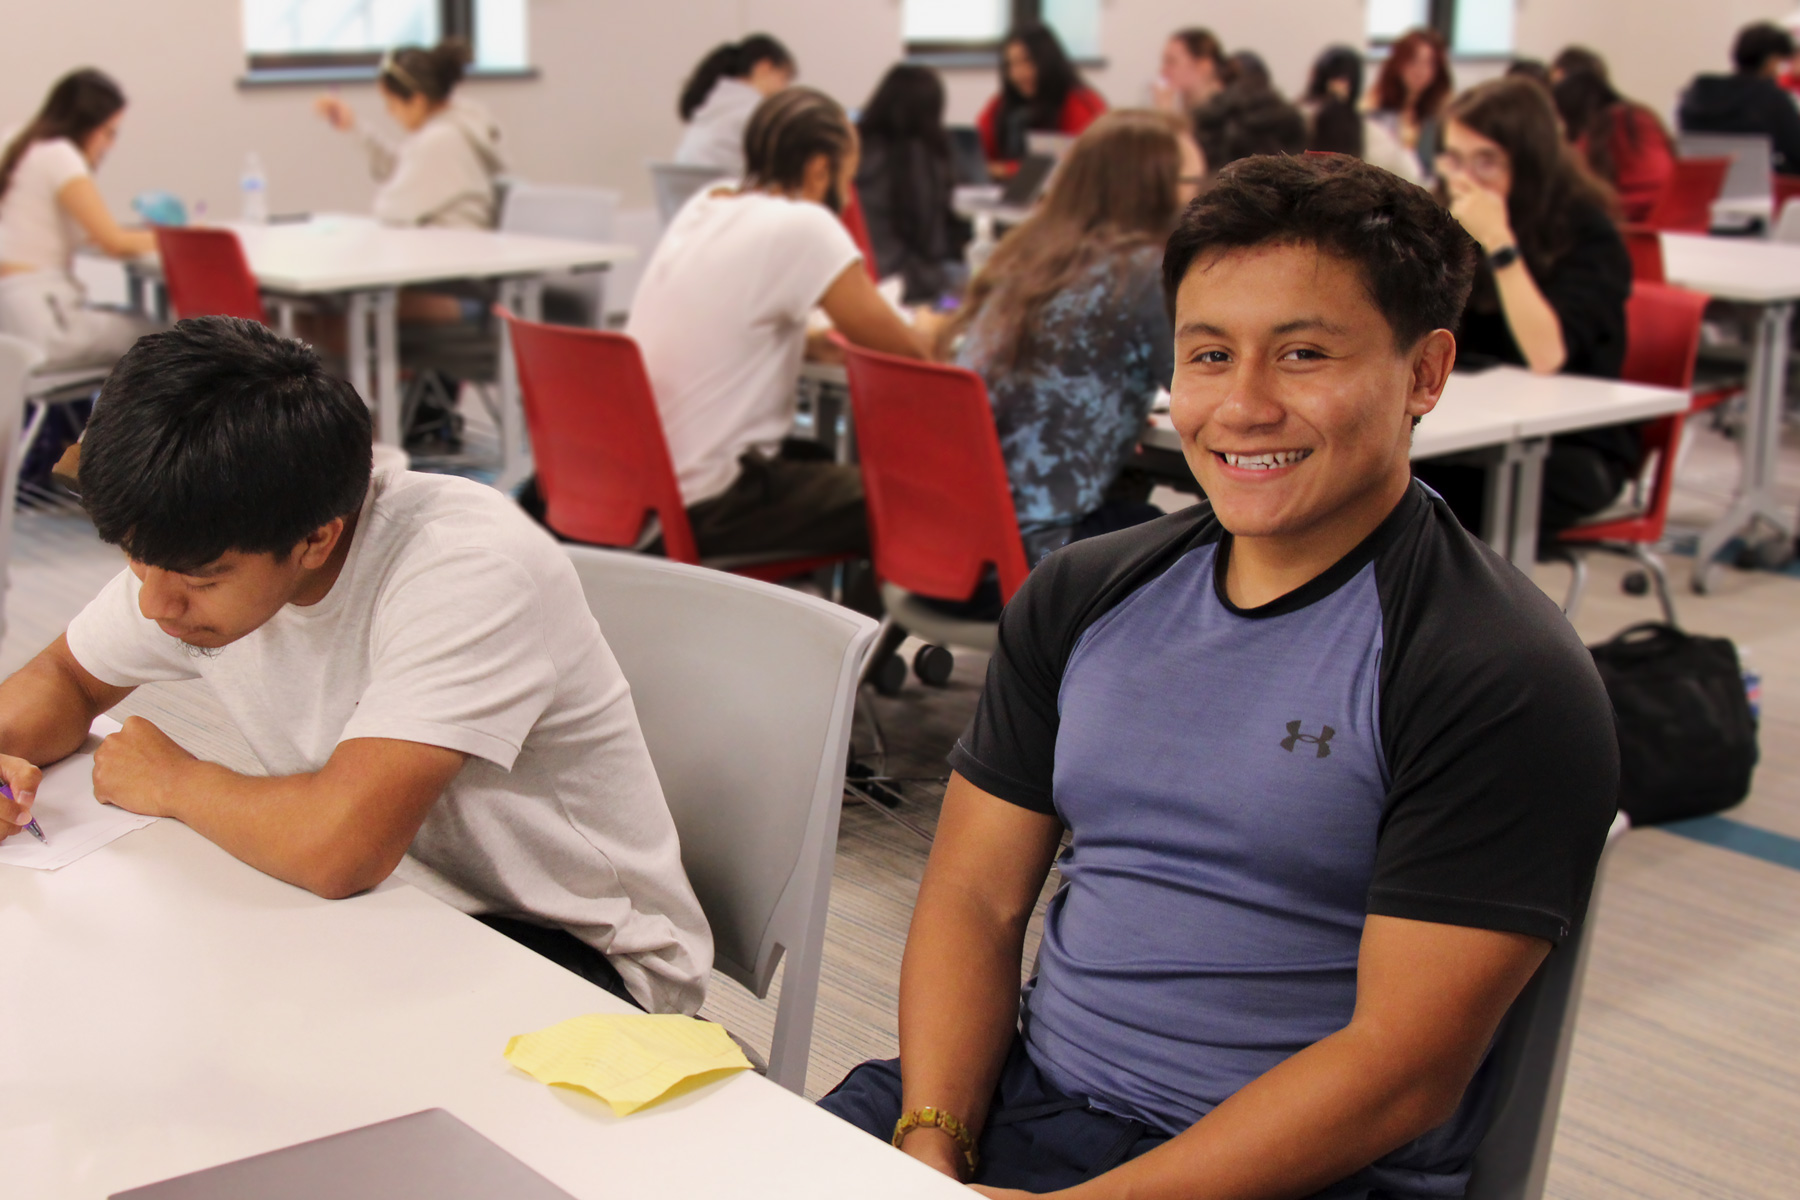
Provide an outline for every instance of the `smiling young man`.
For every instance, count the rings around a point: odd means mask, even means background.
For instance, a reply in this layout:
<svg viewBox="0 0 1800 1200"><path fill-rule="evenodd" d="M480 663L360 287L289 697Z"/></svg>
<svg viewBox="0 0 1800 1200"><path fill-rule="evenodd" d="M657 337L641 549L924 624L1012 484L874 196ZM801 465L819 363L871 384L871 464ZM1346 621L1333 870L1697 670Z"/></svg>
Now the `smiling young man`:
<svg viewBox="0 0 1800 1200"><path fill-rule="evenodd" d="M1543 593L1464 531L1443 503L1409 476L1410 428L1436 404L1455 357L1453 327L1469 290L1475 247L1426 192L1352 158L1252 158L1228 168L1184 216L1164 259L1176 333L1172 416L1208 502L1142 527L1075 544L1046 559L1006 609L978 714L952 754L953 776L909 936L900 982L900 1059L858 1067L823 1105L944 1171L985 1186L1098 1197L1460 1196L1487 1117L1487 1053L1503 1015L1549 951L1582 919L1615 798L1617 760L1608 701L1584 648ZM1037 976L1019 997L1025 927L1066 829L1060 887L1047 911Z"/></svg>
<svg viewBox="0 0 1800 1200"><path fill-rule="evenodd" d="M190 320L139 341L107 379L84 439L79 475L83 502L104 539L125 549L129 564L42 654L0 686L0 771L20 802L0 801L0 835L13 835L28 819L41 768L77 750L92 720L147 682L205 678L268 774L251 778L193 758L149 721L134 717L97 749L95 797L137 813L177 818L249 865L325 897L346 897L398 875L645 1008L693 1013L702 1002L711 959L711 935L680 861L678 840L619 668L586 604L572 564L549 537L495 490L451 477L371 470L369 412L348 385L327 375L313 351L251 322L218 317Z"/></svg>

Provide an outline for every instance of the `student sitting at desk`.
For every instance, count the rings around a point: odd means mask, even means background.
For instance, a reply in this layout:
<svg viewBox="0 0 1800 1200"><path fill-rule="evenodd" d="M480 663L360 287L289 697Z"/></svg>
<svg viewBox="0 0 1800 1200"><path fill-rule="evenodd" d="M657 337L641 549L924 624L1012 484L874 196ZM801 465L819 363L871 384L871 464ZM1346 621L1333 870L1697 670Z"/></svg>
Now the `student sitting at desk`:
<svg viewBox="0 0 1800 1200"><path fill-rule="evenodd" d="M1496 1082L1488 1054L1500 1021L1545 957L1582 919L1615 803L1618 767L1610 704L1588 654L1552 601L1464 530L1408 470L1412 422L1435 407L1455 356L1453 325L1470 284L1476 247L1425 191L1347 156L1255 157L1228 168L1185 213L1163 261L1175 326L1174 425L1208 501L1148 524L1068 546L1040 564L1005 609L978 712L951 754L952 775L900 973L900 1058L858 1066L821 1105L942 1172L1002 1198L1074 1187L1084 1196L1371 1197L1411 1200L1462 1195ZM1053 861L1060 867L1033 982L1019 989L1025 929Z"/></svg>
<svg viewBox="0 0 1800 1200"><path fill-rule="evenodd" d="M1439 161L1446 201L1455 216L1483 248L1484 259L1456 336L1463 355L1520 365L1540 374L1564 373L1618 378L1626 347L1625 304L1631 288L1631 260L1613 220L1614 199L1564 140L1549 97L1540 84L1510 77L1480 85L1457 99L1448 111L1445 150ZM1560 435L1553 440L1544 468L1540 531L1547 537L1610 505L1636 471L1642 451L1636 426L1619 426ZM1439 491L1471 529L1481 529L1485 496L1484 473L1477 467L1432 462L1420 464L1419 475Z"/></svg>
<svg viewBox="0 0 1800 1200"><path fill-rule="evenodd" d="M704 998L712 952L710 931L682 867L677 837L622 677L566 556L501 493L449 476L371 470L369 410L346 383L327 375L314 351L248 320L196 318L139 341L106 381L86 433L78 476L83 503L103 539L124 549L129 564L48 649L0 686L0 772L20 802L0 801L0 836L25 823L42 768L78 749L93 719L148 682L205 678L268 774L251 778L193 758L151 722L134 717L97 749L93 777L96 798L139 814L176 818L252 867L327 898L353 896L394 874L650 1011L696 1012Z"/></svg>
<svg viewBox="0 0 1800 1200"><path fill-rule="evenodd" d="M1623 98L1612 86L1603 70L1566 70L1552 88L1553 98L1568 137L1596 175L1616 189L1624 218L1632 223L1644 220L1661 197L1674 171L1675 147L1660 118L1650 108Z"/></svg>
<svg viewBox="0 0 1800 1200"><path fill-rule="evenodd" d="M1784 174L1800 174L1800 112L1793 97L1776 81L1796 53L1795 41L1787 30L1766 21L1745 26L1737 36L1732 53L1735 71L1732 75L1703 74L1696 77L1681 98L1676 117L1682 133L1763 134L1771 139L1772 171Z"/></svg>
<svg viewBox="0 0 1800 1200"><path fill-rule="evenodd" d="M139 316L88 306L84 291L73 275L73 255L84 240L112 257L124 259L155 252L153 233L122 228L110 213L92 177L119 136L126 100L116 82L97 70L83 68L56 82L38 113L6 146L0 161L0 331L30 341L44 352L46 368L103 365L113 362L154 325Z"/></svg>
<svg viewBox="0 0 1800 1200"><path fill-rule="evenodd" d="M1447 48L1442 37L1434 31L1414 29L1394 43L1379 72L1370 96L1369 117L1414 158L1415 168L1407 177L1430 181L1434 157L1441 146L1441 112L1453 89Z"/></svg>
<svg viewBox="0 0 1800 1200"><path fill-rule="evenodd" d="M372 207L375 217L388 225L492 229L498 220L497 179L505 168L498 126L480 104L454 94L470 57L468 45L459 39L449 39L433 49L405 47L392 51L381 63L377 81L389 115L408 134L396 148L370 129L361 132L372 174L379 184ZM321 96L315 109L339 132L356 130L355 113L337 96Z"/></svg>
<svg viewBox="0 0 1800 1200"><path fill-rule="evenodd" d="M1109 502L1108 494L1139 437L1157 391L1167 386L1172 370L1170 325L1159 276L1162 248L1183 205L1197 194L1201 171L1199 152L1180 118L1158 112L1127 110L1105 115L1074 143L1041 206L1003 240L970 288L970 295L947 331L958 363L984 376L1030 564L1067 542L1159 515L1143 503Z"/></svg>
<svg viewBox="0 0 1800 1200"><path fill-rule="evenodd" d="M691 198L668 228L643 272L626 329L641 348L699 551L703 556L778 553L806 556L863 551L869 545L861 478L854 466L791 456L782 445L792 423L809 316L819 307L851 343L902 356L926 357L925 343L879 294L839 216L858 167L857 137L842 107L821 92L796 86L762 101L745 132L746 172L741 184L719 184Z"/></svg>
<svg viewBox="0 0 1800 1200"><path fill-rule="evenodd" d="M677 109L687 127L673 159L678 164L715 167L733 178L741 177L745 169L743 138L746 125L762 100L791 85L797 74L797 63L784 44L767 34L754 34L736 43L725 43L715 48L698 65L683 87Z"/></svg>
<svg viewBox="0 0 1800 1200"><path fill-rule="evenodd" d="M967 275L960 255L968 232L951 209L955 183L950 142L943 120L946 93L940 76L928 67L900 63L887 73L859 117L860 159L855 185L880 278L900 277L904 283L904 302L924 305L961 290Z"/></svg>
<svg viewBox="0 0 1800 1200"><path fill-rule="evenodd" d="M979 114L977 126L989 163L1018 163L1028 152L1027 134L1032 131L1079 135L1107 108L1105 100L1083 82L1054 32L1046 25L1033 23L1013 31L1003 45L1000 66L1000 89Z"/></svg>

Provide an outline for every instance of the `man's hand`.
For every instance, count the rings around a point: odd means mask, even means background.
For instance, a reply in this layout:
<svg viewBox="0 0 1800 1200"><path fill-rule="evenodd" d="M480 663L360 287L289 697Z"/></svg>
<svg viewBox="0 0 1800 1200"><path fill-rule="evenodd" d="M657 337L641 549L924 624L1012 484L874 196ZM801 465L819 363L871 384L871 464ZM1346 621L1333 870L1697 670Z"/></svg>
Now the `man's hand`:
<svg viewBox="0 0 1800 1200"><path fill-rule="evenodd" d="M98 800L144 816L163 817L176 816L175 806L184 790L178 780L184 769L197 760L149 721L135 716L127 718L121 731L104 739L94 755L93 790Z"/></svg>
<svg viewBox="0 0 1800 1200"><path fill-rule="evenodd" d="M0 842L22 831L32 818L31 809L43 773L29 761L0 754L0 782L5 782L13 797L10 801L4 794L0 794Z"/></svg>

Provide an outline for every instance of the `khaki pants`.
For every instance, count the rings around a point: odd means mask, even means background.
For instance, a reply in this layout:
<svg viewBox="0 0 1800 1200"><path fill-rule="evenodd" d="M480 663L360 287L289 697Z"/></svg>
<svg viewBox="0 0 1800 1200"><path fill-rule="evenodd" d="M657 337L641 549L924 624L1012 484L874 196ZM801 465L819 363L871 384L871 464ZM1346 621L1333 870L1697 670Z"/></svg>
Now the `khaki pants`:
<svg viewBox="0 0 1800 1200"><path fill-rule="evenodd" d="M52 370L91 366L111 366L141 337L159 328L152 320L134 314L89 306L80 287L68 275L52 270L0 276L0 332L11 334L36 345L47 356L39 370Z"/></svg>

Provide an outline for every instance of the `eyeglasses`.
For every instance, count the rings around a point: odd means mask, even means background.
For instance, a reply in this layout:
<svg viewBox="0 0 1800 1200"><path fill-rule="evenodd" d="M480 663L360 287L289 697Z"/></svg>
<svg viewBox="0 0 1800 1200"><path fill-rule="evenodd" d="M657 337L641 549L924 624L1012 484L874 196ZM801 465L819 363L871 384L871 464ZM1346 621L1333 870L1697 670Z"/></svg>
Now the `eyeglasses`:
<svg viewBox="0 0 1800 1200"><path fill-rule="evenodd" d="M1457 151L1445 149L1438 156L1438 162L1452 170L1480 177L1491 178L1503 172L1509 164L1504 151L1483 149L1466 156Z"/></svg>

